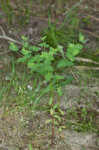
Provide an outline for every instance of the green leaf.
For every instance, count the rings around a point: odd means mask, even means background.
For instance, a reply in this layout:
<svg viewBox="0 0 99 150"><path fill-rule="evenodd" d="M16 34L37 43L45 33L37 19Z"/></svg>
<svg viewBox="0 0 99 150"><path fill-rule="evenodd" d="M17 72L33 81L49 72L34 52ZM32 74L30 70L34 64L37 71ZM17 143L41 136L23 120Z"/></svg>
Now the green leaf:
<svg viewBox="0 0 99 150"><path fill-rule="evenodd" d="M85 43L87 41L84 40L84 36L80 31L79 36L79 40L81 43Z"/></svg>
<svg viewBox="0 0 99 150"><path fill-rule="evenodd" d="M60 96L64 95L63 94L61 87L58 87L57 90L58 95Z"/></svg>
<svg viewBox="0 0 99 150"><path fill-rule="evenodd" d="M28 48L30 49L29 50L37 52L41 49L40 48L36 46L32 46Z"/></svg>
<svg viewBox="0 0 99 150"><path fill-rule="evenodd" d="M59 111L61 115L64 115L64 113L61 109L57 110Z"/></svg>
<svg viewBox="0 0 99 150"><path fill-rule="evenodd" d="M50 81L52 79L53 75L53 74L48 72L45 76L46 81Z"/></svg>
<svg viewBox="0 0 99 150"><path fill-rule="evenodd" d="M49 48L49 46L50 45L46 44L46 42L41 43L39 45L40 47Z"/></svg>
<svg viewBox="0 0 99 150"><path fill-rule="evenodd" d="M55 116L53 117L59 121L61 121L61 117L57 115L53 115Z"/></svg>
<svg viewBox="0 0 99 150"><path fill-rule="evenodd" d="M17 62L26 62L30 57L30 55L27 55L21 58L19 58Z"/></svg>
<svg viewBox="0 0 99 150"><path fill-rule="evenodd" d="M73 79L73 77L72 76L68 76L65 80L66 81L61 82L59 85L60 87L61 85L61 87L71 83Z"/></svg>
<svg viewBox="0 0 99 150"><path fill-rule="evenodd" d="M46 38L48 37L44 36L40 39L43 41L47 39Z"/></svg>
<svg viewBox="0 0 99 150"><path fill-rule="evenodd" d="M66 55L69 60L73 62L75 59L75 57L69 52L67 52Z"/></svg>
<svg viewBox="0 0 99 150"><path fill-rule="evenodd" d="M64 76L60 75L55 75L54 74L53 79L57 81L57 80L61 80L64 79Z"/></svg>
<svg viewBox="0 0 99 150"><path fill-rule="evenodd" d="M19 50L18 46L11 42L9 48L10 49L15 52L17 52Z"/></svg>
<svg viewBox="0 0 99 150"><path fill-rule="evenodd" d="M27 41L29 39L23 35L22 37L21 35L21 39L24 41Z"/></svg>
<svg viewBox="0 0 99 150"><path fill-rule="evenodd" d="M31 63L33 62L28 62L27 65L29 69L30 67L31 71L36 72L38 71L39 65L40 64Z"/></svg>
<svg viewBox="0 0 99 150"><path fill-rule="evenodd" d="M68 55L68 58L73 61L72 56L74 56L78 55L83 47L81 44L76 44L70 43L68 46L66 56Z"/></svg>
<svg viewBox="0 0 99 150"><path fill-rule="evenodd" d="M63 46L59 45L58 44L57 49L61 54L63 58L65 57L64 52Z"/></svg>
<svg viewBox="0 0 99 150"><path fill-rule="evenodd" d="M58 104L54 104L53 109L54 110L56 110L58 108Z"/></svg>
<svg viewBox="0 0 99 150"><path fill-rule="evenodd" d="M49 100L49 105L51 106L53 103L53 97L51 96Z"/></svg>
<svg viewBox="0 0 99 150"><path fill-rule="evenodd" d="M24 48L29 48L29 43L28 42L24 42L23 45Z"/></svg>
<svg viewBox="0 0 99 150"><path fill-rule="evenodd" d="M27 50L24 48L22 48L21 52L23 55L27 55L31 53L31 52Z"/></svg>
<svg viewBox="0 0 99 150"><path fill-rule="evenodd" d="M62 59L58 62L57 67L57 68L68 67L72 66L74 64L72 62L64 59Z"/></svg>

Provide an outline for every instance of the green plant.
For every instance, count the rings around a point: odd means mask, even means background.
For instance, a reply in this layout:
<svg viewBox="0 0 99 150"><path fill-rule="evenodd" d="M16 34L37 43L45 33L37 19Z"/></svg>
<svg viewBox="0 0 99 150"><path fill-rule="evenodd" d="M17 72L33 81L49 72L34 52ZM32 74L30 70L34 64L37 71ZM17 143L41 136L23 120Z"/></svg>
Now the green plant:
<svg viewBox="0 0 99 150"><path fill-rule="evenodd" d="M64 50L63 46L59 45L55 48L51 46L45 42L46 36L45 36L41 38L41 42L38 46L30 45L27 38L23 36L22 37L22 43L23 45L21 51L20 51L23 56L20 58L18 60L19 63L25 63L27 66L31 71L31 72L37 81L39 80L41 81L43 86L45 85L42 83L46 83L46 85L43 94L48 93L49 93L52 102L51 103L52 107L51 108L51 114L52 118L56 118L54 117L58 115L56 115L55 110L57 105L52 105L54 102L54 97L56 92L59 97L58 103L58 107L59 109L60 99L60 98L62 94L62 87L71 82L73 78L72 77L72 76L67 77L65 73L64 72L65 69L68 68L72 67L74 64L75 58L80 52L83 47L84 46L80 43L75 44L73 43L69 43L66 51ZM16 52L19 50L17 45L13 44L15 43L10 43L10 49L15 52ZM80 32L79 37L79 41L83 43L84 42L84 38L82 34ZM55 123L51 123L53 128L53 124ZM52 131L52 137L54 136ZM52 122L53 122L54 119L52 119ZM37 102L39 102L38 100Z"/></svg>
<svg viewBox="0 0 99 150"><path fill-rule="evenodd" d="M43 30L42 35L46 36L45 42L51 46L55 48L59 45L63 45L64 47L68 47L66 46L70 43L74 43L77 44L79 40L79 31L78 33L79 25L79 20L76 14L74 16L74 14L70 16L69 16L68 20L70 21L68 23L67 21L64 25L60 23L57 27L57 22L52 24L49 16L48 28L44 29L44 32Z"/></svg>
<svg viewBox="0 0 99 150"><path fill-rule="evenodd" d="M77 44L79 40L79 31L78 33L79 29L80 21L78 15L78 7L81 5L82 1L82 0L79 1L81 2L78 2L74 5L73 6L67 13L66 11L66 15L63 21L62 22L57 20L56 22L52 23L51 24L50 16L49 14L48 28L44 29L44 32L43 30L42 35L46 36L45 42L51 46L53 47L57 47L58 45L62 45L66 48L69 43L73 43Z"/></svg>

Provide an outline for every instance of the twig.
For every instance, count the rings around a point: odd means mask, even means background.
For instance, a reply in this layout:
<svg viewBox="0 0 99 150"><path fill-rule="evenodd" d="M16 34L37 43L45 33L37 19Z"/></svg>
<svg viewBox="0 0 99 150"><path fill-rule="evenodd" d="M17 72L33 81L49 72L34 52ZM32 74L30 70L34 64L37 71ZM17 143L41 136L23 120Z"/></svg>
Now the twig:
<svg viewBox="0 0 99 150"><path fill-rule="evenodd" d="M72 70L71 69L71 73L73 77L74 77L77 82L79 81L77 75L74 74Z"/></svg>
<svg viewBox="0 0 99 150"><path fill-rule="evenodd" d="M99 70L99 67L94 67L82 66L75 66L76 69L87 70Z"/></svg>
<svg viewBox="0 0 99 150"><path fill-rule="evenodd" d="M4 39L18 44L21 45L22 45L22 43L9 37L7 36L3 36L5 35L1 36L0 35L0 39Z"/></svg>
<svg viewBox="0 0 99 150"><path fill-rule="evenodd" d="M79 61L91 63L96 64L96 65L99 64L99 63L90 59L86 58L76 57L76 60Z"/></svg>
<svg viewBox="0 0 99 150"><path fill-rule="evenodd" d="M2 32L3 35L0 35L0 39L4 39L18 44L21 45L22 45L22 43L7 36L6 35L6 34L2 27L0 25L0 28Z"/></svg>
<svg viewBox="0 0 99 150"><path fill-rule="evenodd" d="M54 125L55 127L54 122L54 117L52 116L51 115L52 119L52 130L51 143L52 147L54 143L55 130L55 128Z"/></svg>
<svg viewBox="0 0 99 150"><path fill-rule="evenodd" d="M2 32L3 35L6 36L6 34L2 27L0 25L0 28Z"/></svg>

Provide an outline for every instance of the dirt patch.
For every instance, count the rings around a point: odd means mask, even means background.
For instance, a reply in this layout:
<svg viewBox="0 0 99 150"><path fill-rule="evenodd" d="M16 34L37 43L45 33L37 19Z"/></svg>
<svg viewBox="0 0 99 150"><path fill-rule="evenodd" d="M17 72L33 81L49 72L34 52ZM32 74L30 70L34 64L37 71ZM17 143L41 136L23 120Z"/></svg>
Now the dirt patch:
<svg viewBox="0 0 99 150"><path fill-rule="evenodd" d="M5 150L17 150L28 150L28 147L30 143L34 149L37 150L42 149L40 150L50 149L50 150L54 148L56 150L62 149L63 150L76 150L74 149L81 150L83 147L83 149L92 150L90 149L98 150L99 143L98 140L98 136L94 133L78 133L74 131L66 130L66 129L59 132L57 126L55 129L55 138L54 140L55 144L53 148L51 145L51 126L45 123L46 121L49 117L47 113L42 112L38 112L34 113L34 115L29 112L24 111L19 113L15 112L10 113L6 114L2 107L0 115L0 150L4 149Z"/></svg>

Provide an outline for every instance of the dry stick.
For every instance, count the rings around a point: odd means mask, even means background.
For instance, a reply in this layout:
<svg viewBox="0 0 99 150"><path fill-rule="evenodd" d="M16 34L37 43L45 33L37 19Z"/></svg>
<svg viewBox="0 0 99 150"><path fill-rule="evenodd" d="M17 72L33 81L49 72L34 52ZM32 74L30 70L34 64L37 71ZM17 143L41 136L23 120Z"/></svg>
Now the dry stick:
<svg viewBox="0 0 99 150"><path fill-rule="evenodd" d="M0 39L3 39L8 40L12 42L16 43L20 45L22 45L22 43L7 36L6 35L6 34L2 27L0 25L1 32L2 30L2 35L0 35Z"/></svg>
<svg viewBox="0 0 99 150"><path fill-rule="evenodd" d="M99 64L98 62L92 60L87 58L86 60L86 58L76 57L76 61L80 61L85 62L96 64L96 65Z"/></svg>
<svg viewBox="0 0 99 150"><path fill-rule="evenodd" d="M2 32L3 36L6 36L6 34L2 27L0 25L0 28Z"/></svg>
<svg viewBox="0 0 99 150"><path fill-rule="evenodd" d="M9 37L7 36L0 36L0 39L3 39L8 40L12 42L16 43L20 45L22 45L22 43Z"/></svg>
<svg viewBox="0 0 99 150"><path fill-rule="evenodd" d="M55 130L54 125L54 117L52 116L51 115L52 119L52 134L51 141L51 145L55 144L54 143Z"/></svg>
<svg viewBox="0 0 99 150"><path fill-rule="evenodd" d="M76 69L87 70L99 70L99 67L93 67L81 66L75 66Z"/></svg>
<svg viewBox="0 0 99 150"><path fill-rule="evenodd" d="M76 76L72 70L71 69L71 73L74 78L77 82L79 81L77 76Z"/></svg>
<svg viewBox="0 0 99 150"><path fill-rule="evenodd" d="M99 64L99 63L96 62L90 59L83 58L79 57L76 57L76 60L79 61L91 63L96 64L96 65ZM83 69L90 70L88 69L95 70L99 70L99 67L94 67L82 66L75 66L75 68L79 69Z"/></svg>

